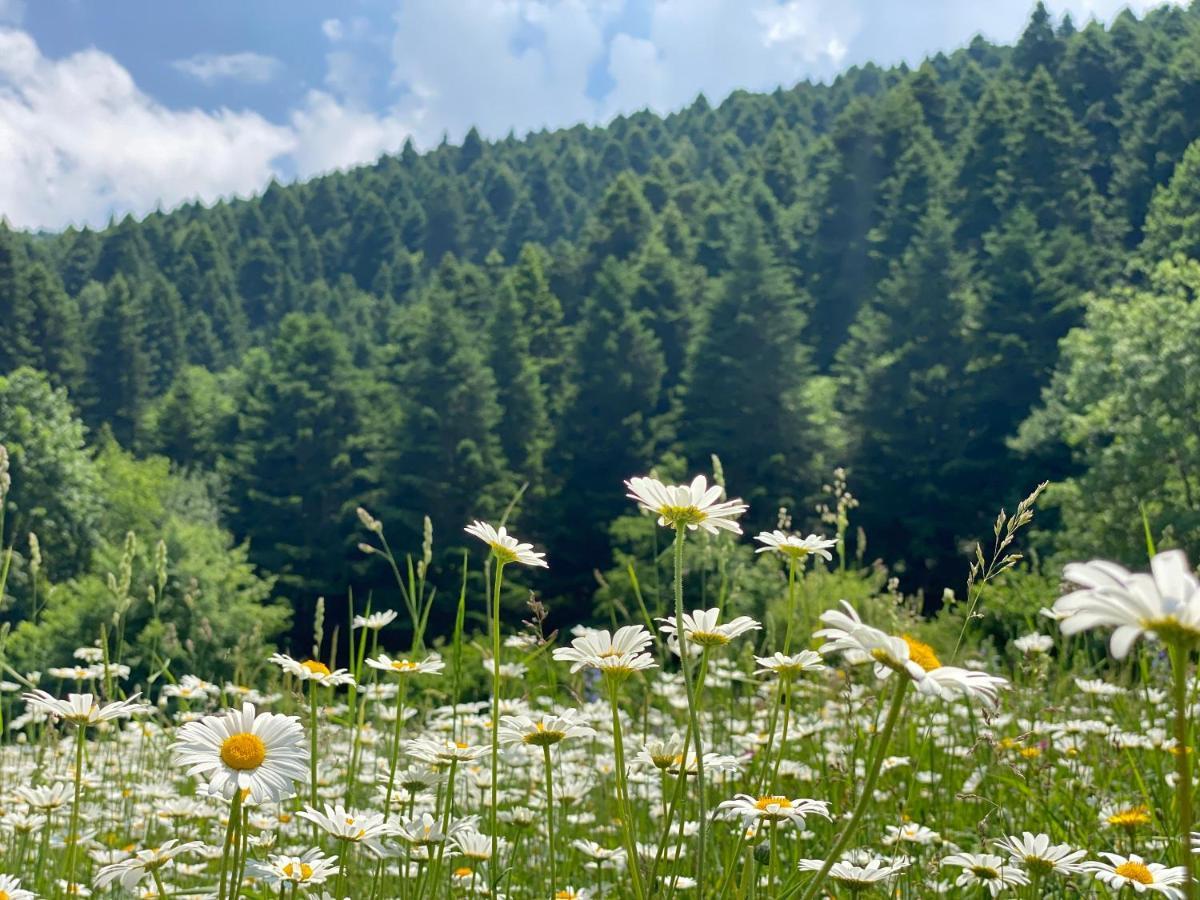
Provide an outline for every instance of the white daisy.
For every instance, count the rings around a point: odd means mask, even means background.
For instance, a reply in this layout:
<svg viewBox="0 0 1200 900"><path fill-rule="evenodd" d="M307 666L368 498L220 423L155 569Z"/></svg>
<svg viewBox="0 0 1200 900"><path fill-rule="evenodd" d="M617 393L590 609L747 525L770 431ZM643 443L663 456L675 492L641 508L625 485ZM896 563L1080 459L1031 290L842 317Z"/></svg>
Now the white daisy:
<svg viewBox="0 0 1200 900"><path fill-rule="evenodd" d="M1029 884L1029 878L1020 868L1005 864L1000 856L993 854L982 854L960 853L945 857L941 864L960 867L964 870L955 880L956 887L970 887L979 886L987 889L994 898L1005 888Z"/></svg>
<svg viewBox="0 0 1200 900"><path fill-rule="evenodd" d="M399 616L396 610L384 610L383 611L373 612L366 616L358 615L354 616L352 623L353 628L357 629L380 630L393 621Z"/></svg>
<svg viewBox="0 0 1200 900"><path fill-rule="evenodd" d="M188 768L188 774L206 777L211 791L229 800L237 790L249 791L254 802L280 801L291 795L295 783L307 777L308 752L302 727L296 717L270 713L256 713L253 704L245 703L241 710L230 709L218 715L209 715L181 726L172 748L175 764Z"/></svg>
<svg viewBox="0 0 1200 900"><path fill-rule="evenodd" d="M718 813L724 813L726 818L741 818L746 827L760 820L769 822L791 824L803 829L807 815L819 815L829 820L828 802L805 799L790 799L784 796L770 795L756 798L746 794L738 794L731 800L724 801L717 806Z"/></svg>
<svg viewBox="0 0 1200 900"><path fill-rule="evenodd" d="M767 657L754 656L761 672L772 672L782 677L823 670L825 666L819 653L809 650L805 650L795 654L787 655L777 652Z"/></svg>
<svg viewBox="0 0 1200 900"><path fill-rule="evenodd" d="M310 660L299 661L286 654L276 653L270 656L269 661L279 665L282 670L302 681L314 681L318 684L325 687L334 687L354 683L354 677L344 668L332 670L324 663L318 660Z"/></svg>
<svg viewBox="0 0 1200 900"><path fill-rule="evenodd" d="M118 718L128 717L145 707L136 701L140 695L136 694L125 700L113 701L101 706L97 697L90 693L71 693L66 700L57 699L45 691L39 689L23 694L23 698L29 706L53 717L60 718L79 726L93 725Z"/></svg>
<svg viewBox="0 0 1200 900"><path fill-rule="evenodd" d="M1073 634L1096 627L1115 627L1109 644L1114 658L1123 659L1139 636L1144 634L1164 639L1176 637L1192 643L1200 639L1200 584L1192 572L1183 551L1172 550L1156 554L1151 561L1151 574L1132 573L1115 563L1100 560L1069 564L1064 568L1063 578L1082 587L1061 598L1054 605L1054 613L1064 615L1059 625L1064 634Z"/></svg>
<svg viewBox="0 0 1200 900"><path fill-rule="evenodd" d="M735 637L748 632L761 629L760 623L747 616L740 616L724 624L718 624L720 609L715 607L707 610L696 610L691 613L684 613L682 617L682 628L687 641L701 647L712 647L726 645ZM656 620L661 622L660 630L670 636L677 636L677 621L671 617L662 617Z"/></svg>
<svg viewBox="0 0 1200 900"><path fill-rule="evenodd" d="M167 865L176 856L198 850L206 846L203 842L193 841L181 844L172 838L159 847L137 851L132 857L101 867L94 880L94 888L104 889L114 882L119 882L123 889L130 891L150 873ZM0 892L0 897L6 896Z"/></svg>
<svg viewBox="0 0 1200 900"><path fill-rule="evenodd" d="M1034 632L1013 640L1013 646L1020 652L1028 656L1047 653L1054 647L1054 640L1049 636Z"/></svg>
<svg viewBox="0 0 1200 900"><path fill-rule="evenodd" d="M502 716L500 721L499 740L501 744L514 744L518 743L541 747L556 744L567 738L590 736L596 735L595 729L583 722L574 709L568 709L559 715L544 715L535 719L529 716Z"/></svg>
<svg viewBox="0 0 1200 900"><path fill-rule="evenodd" d="M775 551L792 558L800 560L805 559L810 555L817 555L828 561L833 559L829 549L837 546L837 540L824 538L815 534L809 534L806 538L795 534L788 534L780 530L759 533L754 539L764 545L756 549L756 553Z"/></svg>
<svg viewBox="0 0 1200 900"><path fill-rule="evenodd" d="M36 895L31 891L20 888L21 883L19 878L5 874L0 874L0 897L8 898L6 900L35 900Z"/></svg>
<svg viewBox="0 0 1200 900"><path fill-rule="evenodd" d="M701 528L714 535L723 529L741 535L741 527L734 519L749 508L741 499L720 502L724 489L719 485L708 486L705 476L699 475L688 485L668 486L654 478L634 477L625 482L629 492L627 496L636 501L644 509L658 516L658 525L668 527L686 526L690 530Z"/></svg>
<svg viewBox="0 0 1200 900"><path fill-rule="evenodd" d="M544 559L546 553L533 551L531 543L519 543L517 539L507 533L505 525L497 529L487 523L477 520L463 530L489 545L494 556L502 563L515 562L526 565L549 568Z"/></svg>
<svg viewBox="0 0 1200 900"><path fill-rule="evenodd" d="M606 630L589 630L579 637L573 639L570 647L557 648L553 652L553 659L573 663L570 670L573 674L584 668L593 668L612 676L626 675L638 670L657 667L651 656L642 652L654 639L644 626L623 626L612 634Z"/></svg>
<svg viewBox="0 0 1200 900"><path fill-rule="evenodd" d="M1020 837L1010 836L994 841L995 845L1007 852L1014 863L1022 863L1034 874L1050 874L1069 875L1085 871L1080 862L1086 855L1086 851L1073 849L1067 844L1051 845L1049 836L1043 833L1035 835L1027 831Z"/></svg>
<svg viewBox="0 0 1200 900"><path fill-rule="evenodd" d="M370 667L396 675L429 674L441 674L445 667L445 663L439 655L433 654L420 661L413 661L406 658L400 659L394 659L382 653L377 657L365 660Z"/></svg>
<svg viewBox="0 0 1200 900"><path fill-rule="evenodd" d="M248 873L257 878L263 879L273 890L280 888L284 885L294 885L298 886L322 884L337 871L338 856L326 857L319 848L312 848L300 856L288 855L272 855L266 862L252 861L248 862Z"/></svg>
<svg viewBox="0 0 1200 900"><path fill-rule="evenodd" d="M1091 861L1084 864L1084 869L1094 874L1096 879L1116 890L1129 886L1138 894L1149 891L1161 894L1171 900L1182 900L1185 892L1176 886L1185 883L1186 869L1180 866L1170 868L1158 863L1148 863L1139 855L1122 856L1116 853L1100 852L1109 862Z"/></svg>

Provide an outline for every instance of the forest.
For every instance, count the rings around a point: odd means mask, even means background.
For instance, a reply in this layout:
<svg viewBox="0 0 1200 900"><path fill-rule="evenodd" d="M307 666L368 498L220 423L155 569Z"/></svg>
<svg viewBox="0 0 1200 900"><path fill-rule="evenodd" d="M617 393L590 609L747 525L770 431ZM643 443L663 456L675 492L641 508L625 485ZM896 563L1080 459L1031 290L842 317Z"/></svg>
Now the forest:
<svg viewBox="0 0 1200 900"><path fill-rule="evenodd" d="M1200 3L1080 25L1038 7L1014 46L975 41L914 67L855 67L833 81L695 103L666 117L644 112L607 123L485 142L476 132L421 154L410 144L372 165L208 206L197 204L63 233L24 233L0 224L0 443L7 449L2 547L14 549L0 613L13 661L65 659L109 620L131 609L130 635L205 672L255 642L307 643L318 608L329 629L396 583L381 553L363 551L359 506L385 524L390 545L448 598L434 605L431 633L448 630L472 519L505 520L526 539L554 550L551 570L509 576L514 610L535 590L559 624L607 616L631 557L658 539L623 498L622 481L644 471L675 482L705 471L750 505L744 526L845 532L844 552L885 571L930 611L963 583L975 542L1042 481L1050 480L1024 566L1049 579L1069 554L1103 555L1132 565L1144 559L1147 532L1163 547L1200 548Z"/></svg>

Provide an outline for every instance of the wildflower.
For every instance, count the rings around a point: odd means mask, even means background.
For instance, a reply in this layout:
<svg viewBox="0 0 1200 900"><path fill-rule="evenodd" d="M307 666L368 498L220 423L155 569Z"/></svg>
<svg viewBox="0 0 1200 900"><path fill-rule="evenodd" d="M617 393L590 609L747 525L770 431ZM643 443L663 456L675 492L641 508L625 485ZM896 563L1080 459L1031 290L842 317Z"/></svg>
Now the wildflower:
<svg viewBox="0 0 1200 900"><path fill-rule="evenodd" d="M326 833L338 840L353 843L377 844L378 840L391 832L383 814L376 812L359 812L348 810L340 804L334 805L326 804L323 812L308 805L296 815L313 823Z"/></svg>
<svg viewBox="0 0 1200 900"><path fill-rule="evenodd" d="M833 560L829 549L837 546L837 540L824 538L812 533L803 538L798 535L786 533L778 529L773 531L759 533L754 539L765 545L756 549L756 553L774 551L798 560L806 559L810 555L817 555L828 561Z"/></svg>
<svg viewBox="0 0 1200 900"><path fill-rule="evenodd" d="M842 601L843 611L829 609L820 618L828 626L813 633L828 641L818 649L823 655L840 650L851 665L874 661L877 678L886 678L893 670L912 680L919 692L947 699L956 695L979 699L990 705L996 705L999 689L1007 685L1006 679L982 672L951 666L943 666L932 647L908 635L895 637L862 622L857 613L846 601Z"/></svg>
<svg viewBox="0 0 1200 900"><path fill-rule="evenodd" d="M757 798L744 794L737 794L734 799L721 802L717 808L718 812L724 812L727 818L741 818L747 827L760 820L775 823L792 824L803 829L807 815L814 814L829 819L828 803L809 799L789 799L784 796L769 795Z"/></svg>
<svg viewBox="0 0 1200 900"><path fill-rule="evenodd" d="M532 544L519 542L506 532L505 525L497 529L487 523L477 520L463 530L478 538L490 546L493 554L499 562L506 564L512 562L538 567L549 568L544 559L546 553L533 551Z"/></svg>
<svg viewBox="0 0 1200 900"><path fill-rule="evenodd" d="M702 528L710 534L716 534L722 529L741 535L741 527L734 519L749 508L741 499L719 502L725 490L719 485L708 486L705 476L699 475L688 485L668 486L654 478L636 477L624 482L629 490L628 497L638 502L640 507L658 516L658 525L668 527L685 527L692 531Z"/></svg>
<svg viewBox="0 0 1200 900"><path fill-rule="evenodd" d="M319 685L325 687L332 687L354 683L354 679L347 669L341 668L332 671L325 663L318 660L311 660L299 661L286 654L276 653L271 655L269 661L279 665L283 671L302 681L314 681Z"/></svg>
<svg viewBox="0 0 1200 900"><path fill-rule="evenodd" d="M176 856L184 853L193 852L204 847L203 842L193 841L181 844L173 838L157 848L141 850L127 859L105 866L98 871L93 885L98 889L104 889L117 880L125 890L132 890L146 875L167 865Z"/></svg>
<svg viewBox="0 0 1200 900"><path fill-rule="evenodd" d="M1108 861L1091 861L1084 864L1085 870L1094 874L1097 880L1116 890L1129 886L1138 894L1148 891L1158 893L1172 900L1183 900L1184 891L1174 886L1184 884L1187 876L1185 868L1180 866L1170 868L1158 863L1148 863L1140 856L1134 854L1127 857L1115 853L1101 852L1101 856L1106 857Z"/></svg>
<svg viewBox="0 0 1200 900"><path fill-rule="evenodd" d="M1005 888L1029 884L1029 878L1022 870L1015 866L1004 864L1001 856L990 854L958 853L945 857L941 864L961 867L964 871L954 880L957 887L968 887L979 886L987 889L994 898Z"/></svg>
<svg viewBox="0 0 1200 900"><path fill-rule="evenodd" d="M595 734L595 729L580 721L575 709L567 709L560 715L545 715L536 720L528 716L503 716L500 721L499 739L501 744L511 744L520 743L539 747L550 746L570 737L591 736Z"/></svg>
<svg viewBox="0 0 1200 900"><path fill-rule="evenodd" d="M1034 632L1013 640L1013 646L1020 652L1028 656L1043 654L1049 652L1054 646L1054 640L1049 636Z"/></svg>
<svg viewBox="0 0 1200 900"><path fill-rule="evenodd" d="M38 689L23 695L23 699L33 708L80 726L92 725L122 717L127 717L145 707L136 701L140 695L136 694L125 700L113 701L101 706L95 696L90 693L77 694L71 692L66 700L59 700L43 690Z"/></svg>
<svg viewBox="0 0 1200 900"><path fill-rule="evenodd" d="M256 713L253 704L245 703L241 710L230 709L219 715L210 715L182 726L172 747L175 763L188 768L188 775L204 775L211 790L229 800L237 790L247 791L254 802L280 801L291 795L295 782L305 777L308 752L304 744L304 734L297 717L270 713Z"/></svg>
<svg viewBox="0 0 1200 900"><path fill-rule="evenodd" d="M1027 831L1020 837L1010 836L994 841L997 846L1008 853L1014 863L1022 863L1033 873L1039 875L1051 874L1071 875L1085 870L1079 863L1086 855L1085 850L1074 850L1067 844L1050 845L1050 836L1043 834L1033 834Z"/></svg>
<svg viewBox="0 0 1200 900"><path fill-rule="evenodd" d="M322 885L332 875L336 873L338 856L326 857L319 848L312 848L300 856L288 855L272 855L266 862L252 861L248 862L248 871L252 876L263 879L272 889L279 889L288 884L300 887Z"/></svg>
<svg viewBox="0 0 1200 900"><path fill-rule="evenodd" d="M433 654L420 661L413 661L406 658L402 659L393 659L386 654L381 653L378 657L366 659L367 664L373 668L397 675L428 674L441 674L445 667L445 663L439 655Z"/></svg>
<svg viewBox="0 0 1200 900"><path fill-rule="evenodd" d="M909 866L906 860L890 861L866 854L867 858L856 862L846 858L835 863L829 868L828 876L854 894L879 886L902 873ZM819 871L824 865L824 860L814 859L800 859L797 868L802 871Z"/></svg>
<svg viewBox="0 0 1200 900"><path fill-rule="evenodd" d="M696 610L689 614L685 613L682 617L682 628L687 642L703 647L713 647L726 645L735 637L748 632L761 629L761 624L747 616L740 616L724 624L718 624L720 609L715 607L707 610ZM663 623L659 630L671 636L676 636L677 624L674 619L664 617L657 620Z"/></svg>
<svg viewBox="0 0 1200 900"><path fill-rule="evenodd" d="M469 762L480 758L488 753L487 747L469 745L465 743L450 741L441 741L424 738L406 740L404 747L409 755L423 762L433 765L444 765L453 762Z"/></svg>
<svg viewBox="0 0 1200 900"><path fill-rule="evenodd" d="M1102 826L1120 828L1129 831L1148 824L1153 820L1149 808L1142 804L1126 804L1117 803L1103 805L1099 817Z"/></svg>
<svg viewBox="0 0 1200 900"><path fill-rule="evenodd" d="M772 672L780 676L793 676L804 673L817 671L825 669L820 653L809 650L805 650L795 654L788 655L778 652L768 657L754 656L761 672Z"/></svg>
<svg viewBox="0 0 1200 900"><path fill-rule="evenodd" d="M399 616L396 610L385 610L384 611L374 612L366 616L358 615L354 616L352 623L352 627L356 629L380 630L395 620Z"/></svg>
<svg viewBox="0 0 1200 900"><path fill-rule="evenodd" d="M1063 572L1065 579L1082 587L1055 602L1054 611L1065 615L1059 625L1064 634L1073 634L1096 627L1115 627L1109 644L1114 658L1123 659L1139 636L1146 635L1193 644L1200 640L1200 584L1190 570L1186 557L1182 551L1172 550L1156 554L1151 561L1151 574L1133 573L1114 563L1100 560L1066 565Z"/></svg>
<svg viewBox="0 0 1200 900"><path fill-rule="evenodd" d="M577 839L572 842L572 846L581 853L593 861L598 863L623 861L625 857L625 852L624 848L609 849L594 841L586 839Z"/></svg>
<svg viewBox="0 0 1200 900"><path fill-rule="evenodd" d="M35 900L36 895L31 891L20 888L20 879L10 875L4 874L0 874L0 898L7 898L7 900ZM1 445L0 450L4 450Z"/></svg>
<svg viewBox="0 0 1200 900"><path fill-rule="evenodd" d="M611 677L627 676L635 671L656 667L656 664L650 656L641 652L654 638L643 626L624 626L611 635L607 630L591 631L573 640L570 647L558 648L553 651L553 659L572 662L571 672L575 673L584 668L594 668Z"/></svg>

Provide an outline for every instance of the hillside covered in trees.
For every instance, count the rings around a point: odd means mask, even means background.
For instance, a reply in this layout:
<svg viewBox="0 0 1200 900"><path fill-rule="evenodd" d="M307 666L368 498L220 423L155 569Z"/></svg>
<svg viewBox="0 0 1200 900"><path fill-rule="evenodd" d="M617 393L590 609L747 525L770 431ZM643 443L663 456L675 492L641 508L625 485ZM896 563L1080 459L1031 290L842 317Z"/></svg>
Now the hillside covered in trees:
<svg viewBox="0 0 1200 900"><path fill-rule="evenodd" d="M655 467L671 478L709 470L717 453L729 491L750 502L747 529L774 528L784 507L797 527L822 528L815 509L834 468L844 465L855 497L850 550L892 566L906 587L936 598L965 573L964 548L990 533L992 519L1046 478L1057 481L1057 520L1088 531L1089 553L1144 554L1141 510L1167 543L1193 542L1200 527L1196 300L1200 251L1200 3L1080 27L1038 8L1014 47L975 42L914 68L854 68L829 85L804 83L768 94L736 93L715 108L703 97L670 117L641 112L606 125L442 146L422 155L409 146L369 167L267 190L259 197L128 218L105 229L34 235L0 227L0 442L10 446L14 488L2 546L18 547L3 618L28 620L49 588L118 568L126 529L150 537L173 523L172 552L201 596L283 597L306 635L317 597L363 596L392 582L385 565L357 550L359 504L383 520L396 550L420 554L427 514L433 523L433 572L455 572L469 519L508 515L522 536L552 550L552 569L530 585L561 609L586 616L597 582L624 540L621 480ZM38 534L44 563L28 547L27 532ZM1047 553L1068 539L1043 535ZM1175 332L1169 354L1155 337Z"/></svg>

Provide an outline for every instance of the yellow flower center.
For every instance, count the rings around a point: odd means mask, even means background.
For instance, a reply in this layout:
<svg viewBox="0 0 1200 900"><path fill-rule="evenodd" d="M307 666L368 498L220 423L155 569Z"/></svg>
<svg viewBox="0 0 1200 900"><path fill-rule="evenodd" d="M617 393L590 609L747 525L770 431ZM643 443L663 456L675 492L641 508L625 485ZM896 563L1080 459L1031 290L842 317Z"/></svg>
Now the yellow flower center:
<svg viewBox="0 0 1200 900"><path fill-rule="evenodd" d="M698 645L707 647L724 645L730 643L730 638L723 634L717 632L697 631L687 633L687 640Z"/></svg>
<svg viewBox="0 0 1200 900"><path fill-rule="evenodd" d="M1109 815L1106 821L1111 825L1126 828L1133 828L1150 822L1150 815L1147 806L1135 806L1119 810Z"/></svg>
<svg viewBox="0 0 1200 900"><path fill-rule="evenodd" d="M325 676L331 674L331 670L322 662L315 660L308 660L301 663L300 665L309 672L314 675Z"/></svg>
<svg viewBox="0 0 1200 900"><path fill-rule="evenodd" d="M758 810L765 811L773 806L782 809L788 809L792 808L792 802L784 796L764 796L758 799L755 805Z"/></svg>
<svg viewBox="0 0 1200 900"><path fill-rule="evenodd" d="M574 900L578 896L575 892L566 890L561 890L556 892L554 896L555 900Z"/></svg>
<svg viewBox="0 0 1200 900"><path fill-rule="evenodd" d="M699 524L707 519L707 514L693 505L687 506L663 506L658 509L659 515L670 524L674 526L693 524Z"/></svg>
<svg viewBox="0 0 1200 900"><path fill-rule="evenodd" d="M393 670L401 672L407 672L416 670L419 668L419 664L406 660L397 660L392 662L391 667Z"/></svg>
<svg viewBox="0 0 1200 900"><path fill-rule="evenodd" d="M6 892L0 889L0 900L10 900L10 895Z"/></svg>
<svg viewBox="0 0 1200 900"><path fill-rule="evenodd" d="M1133 861L1128 861L1114 868L1115 873L1132 881L1142 884L1154 884L1153 876L1148 867L1141 863Z"/></svg>
<svg viewBox="0 0 1200 900"><path fill-rule="evenodd" d="M523 736L523 742L530 745L539 746L550 746L559 742L565 738L565 732L551 729L547 729L543 721L540 721L535 724L535 730Z"/></svg>
<svg viewBox="0 0 1200 900"><path fill-rule="evenodd" d="M295 880L307 880L312 876L313 872L312 867L305 863L300 863L298 867L293 863L289 862L283 867L282 872L287 878Z"/></svg>
<svg viewBox="0 0 1200 900"><path fill-rule="evenodd" d="M226 738L222 744L220 754L221 761L231 768L239 771L243 771L255 769L262 765L266 756L266 747L263 741L258 735L250 733L239 733Z"/></svg>
<svg viewBox="0 0 1200 900"><path fill-rule="evenodd" d="M456 878L464 879L471 876L473 873L472 869L464 866L455 869L453 873Z"/></svg>
<svg viewBox="0 0 1200 900"><path fill-rule="evenodd" d="M999 878L999 872L994 868L987 866L975 866L970 869L978 878L986 880L993 880Z"/></svg>
<svg viewBox="0 0 1200 900"><path fill-rule="evenodd" d="M1039 757L1041 753L1041 748L1034 746L1023 748L1019 751L1020 756L1026 759L1033 759Z"/></svg>
<svg viewBox="0 0 1200 900"><path fill-rule="evenodd" d="M906 634L901 636L908 647L910 659L927 672L940 668L942 664L931 646Z"/></svg>

